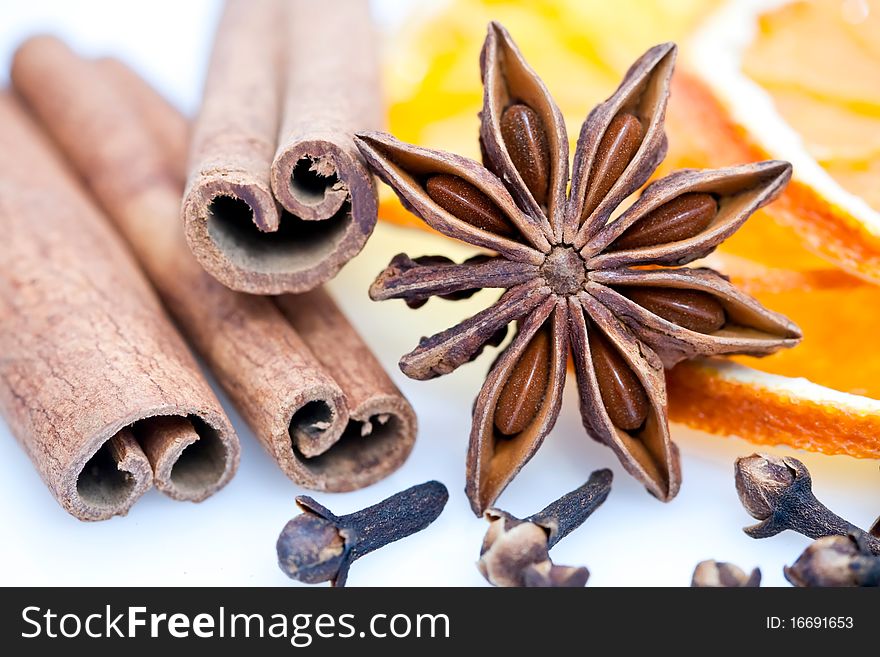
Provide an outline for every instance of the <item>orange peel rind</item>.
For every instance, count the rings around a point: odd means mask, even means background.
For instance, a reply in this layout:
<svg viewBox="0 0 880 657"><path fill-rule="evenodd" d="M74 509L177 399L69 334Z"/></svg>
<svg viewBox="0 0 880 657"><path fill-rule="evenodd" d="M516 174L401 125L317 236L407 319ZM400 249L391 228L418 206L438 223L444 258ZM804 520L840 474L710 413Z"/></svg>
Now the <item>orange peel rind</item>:
<svg viewBox="0 0 880 657"><path fill-rule="evenodd" d="M737 435L755 443L781 445L829 454L843 454L860 458L880 458L880 401L867 397L837 391L804 379L771 374L729 361L713 360L699 360L682 363L667 373L667 383L670 419L707 432L724 435Z"/></svg>

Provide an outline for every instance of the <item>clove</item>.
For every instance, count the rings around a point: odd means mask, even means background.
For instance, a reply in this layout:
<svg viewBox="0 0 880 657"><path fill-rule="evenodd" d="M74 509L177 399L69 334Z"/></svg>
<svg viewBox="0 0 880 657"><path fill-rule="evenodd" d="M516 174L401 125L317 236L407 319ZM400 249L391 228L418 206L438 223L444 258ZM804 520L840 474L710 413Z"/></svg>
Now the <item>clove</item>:
<svg viewBox="0 0 880 657"><path fill-rule="evenodd" d="M713 560L706 560L699 563L696 567L692 578L691 587L708 588L755 587L759 587L761 580L761 570L755 567L749 575L736 565L725 562L717 562Z"/></svg>
<svg viewBox="0 0 880 657"><path fill-rule="evenodd" d="M555 501L539 512L522 520L498 509L489 509L483 515L491 523L484 539L477 567L489 583L499 587L584 587L589 577L589 571L583 567L553 565L548 552L556 543L582 524L606 499L610 491L613 476L610 470L604 469L593 472L585 484Z"/></svg>
<svg viewBox="0 0 880 657"><path fill-rule="evenodd" d="M762 522L743 529L752 538L767 538L788 529L814 539L835 535L846 536L852 533L864 536L863 541L867 549L874 554L880 554L880 537L867 533L833 513L813 495L811 476L805 465L796 458L755 454L737 459L735 469L736 488L743 506L755 518Z"/></svg>
<svg viewBox="0 0 880 657"><path fill-rule="evenodd" d="M880 587L880 555L873 554L866 541L869 535L862 533L851 533L845 536L826 536L814 541L802 554L791 567L784 567L785 578L796 587Z"/></svg>
<svg viewBox="0 0 880 657"><path fill-rule="evenodd" d="M357 559L388 544L423 530L440 515L448 499L448 491L442 483L434 480L405 490L365 509L343 516L337 516L309 496L297 496L296 501L303 513L289 521L281 532L276 545L279 566L289 577L305 583L314 584L330 581L333 586L341 587L345 585L350 566Z"/></svg>

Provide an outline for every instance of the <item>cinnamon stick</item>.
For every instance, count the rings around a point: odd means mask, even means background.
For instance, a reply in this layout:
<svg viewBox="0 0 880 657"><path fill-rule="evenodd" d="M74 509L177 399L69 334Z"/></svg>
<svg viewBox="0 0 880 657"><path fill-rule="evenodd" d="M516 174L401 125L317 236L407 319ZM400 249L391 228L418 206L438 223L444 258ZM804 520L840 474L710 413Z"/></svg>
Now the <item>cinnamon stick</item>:
<svg viewBox="0 0 880 657"><path fill-rule="evenodd" d="M183 179L186 175L186 163L189 147L189 125L178 112L162 95L157 93L144 79L121 61L111 57L96 59L96 64L105 76L109 77L126 97L135 103L139 113L147 125L162 126L153 134L162 152L166 154L166 167ZM177 119L168 120L169 116Z"/></svg>
<svg viewBox="0 0 880 657"><path fill-rule="evenodd" d="M305 0L288 0L285 4L284 66L285 80L282 116L277 148L271 169L272 189L282 208L303 219L313 221L331 220L348 211L342 206L351 201L352 229L359 230L359 241L346 235L342 257L349 258L359 252L375 223L376 210L372 179L352 138L355 131L366 126L381 127L382 121L377 45L367 0L352 0L343 4Z"/></svg>
<svg viewBox="0 0 880 657"><path fill-rule="evenodd" d="M125 93L127 85L107 67L82 60L58 41L43 37L26 42L15 56L12 77L16 86L90 185L129 244L178 324L212 370L253 431L289 477L301 485L318 490L352 490L377 481L401 465L413 447L416 425L413 411L348 322L323 292L282 303L296 323L295 329L271 299L232 292L203 271L187 249L177 218L182 182L168 167L161 134L179 133L185 120L175 112L142 111L144 105Z"/></svg>
<svg viewBox="0 0 880 657"><path fill-rule="evenodd" d="M81 520L99 520L122 514L154 483L173 498L199 501L221 488L237 468L239 449L232 427L182 341L165 316L151 289L125 248L42 135L10 95L0 93L0 230L4 236L0 249L0 410L61 506Z"/></svg>
<svg viewBox="0 0 880 657"><path fill-rule="evenodd" d="M348 0L344 3L291 0L229 0L217 32L201 109L194 127L188 181L182 212L188 244L202 266L225 285L235 290L265 294L308 291L333 277L348 260L359 252L376 224L377 200L374 181L352 139L353 132L380 126L380 104L375 41L366 0Z"/></svg>

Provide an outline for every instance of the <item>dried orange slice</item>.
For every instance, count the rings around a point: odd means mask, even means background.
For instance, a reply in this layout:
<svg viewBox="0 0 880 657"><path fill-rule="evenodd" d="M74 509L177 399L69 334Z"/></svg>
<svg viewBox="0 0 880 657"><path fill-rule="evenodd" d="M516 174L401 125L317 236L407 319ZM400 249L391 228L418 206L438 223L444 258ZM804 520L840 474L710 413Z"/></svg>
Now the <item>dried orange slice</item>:
<svg viewBox="0 0 880 657"><path fill-rule="evenodd" d="M779 225L760 220L753 223L726 250L779 266L801 269L816 266L796 245L800 242L808 251L864 279L880 283L880 51L880 3L875 0L823 0L819 2L764 0L731 1L707 19L684 44L681 53L691 73L679 75L671 98L667 126L672 135L670 165L721 166L727 163L772 158L784 159L794 163L794 176L784 196L764 212Z"/></svg>

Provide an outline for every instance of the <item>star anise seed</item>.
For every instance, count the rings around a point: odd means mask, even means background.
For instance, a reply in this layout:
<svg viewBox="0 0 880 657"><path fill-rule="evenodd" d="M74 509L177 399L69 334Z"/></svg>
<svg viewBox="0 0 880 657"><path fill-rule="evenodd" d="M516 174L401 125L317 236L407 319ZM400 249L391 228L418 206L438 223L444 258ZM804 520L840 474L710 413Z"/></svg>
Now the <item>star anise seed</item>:
<svg viewBox="0 0 880 657"><path fill-rule="evenodd" d="M428 196L447 212L477 228L485 230L499 235L509 236L516 234L516 229L507 221L503 215L487 196L474 186L455 176L444 174L431 176L427 181L425 187Z"/></svg>
<svg viewBox="0 0 880 657"><path fill-rule="evenodd" d="M712 195L704 193L686 193L652 211L640 221L627 230L607 248L612 251L633 249L652 246L656 244L680 241L697 235L703 231L712 223L718 212L718 204Z"/></svg>
<svg viewBox="0 0 880 657"><path fill-rule="evenodd" d="M508 436L520 433L532 422L540 409L550 378L549 364L551 345L547 330L540 330L532 339L514 367L500 394L495 413L495 427L503 434Z"/></svg>
<svg viewBox="0 0 880 657"><path fill-rule="evenodd" d="M708 293L685 289L641 287L622 287L616 291L656 315L672 323L699 333L710 334L722 328L726 322L726 318L723 306Z"/></svg>
<svg viewBox="0 0 880 657"><path fill-rule="evenodd" d="M625 431L633 431L639 429L647 418L648 414L649 402L642 386L635 374L621 355L598 330L588 330L589 346L601 398L606 411L613 425Z"/></svg>
<svg viewBox="0 0 880 657"><path fill-rule="evenodd" d="M664 369L684 359L735 353L766 354L798 343L799 328L735 288L724 276L710 269L683 266L705 256L736 231L754 211L776 198L791 176L788 162L768 161L715 170L682 170L651 183L624 212L616 212L622 202L646 183L665 155L664 115L675 54L673 43L652 47L631 67L617 91L588 115L578 139L570 181L568 141L562 116L540 78L532 71L503 27L492 23L481 56L484 97L479 137L483 164L445 152L409 145L383 133L358 134L357 145L376 174L393 188L405 206L438 232L491 253L491 257L461 263L396 256L369 289L373 300L399 298L417 306L433 295L448 299L486 287L505 290L493 305L447 330L420 341L418 347L401 358L401 369L411 378L426 379L445 374L474 359L489 344L497 345L504 328L515 323L514 335L495 360L475 401L467 464L467 493L476 514L486 510L538 449L558 417L570 353L574 362L583 424L590 435L613 450L627 470L661 501L674 497L680 485L679 455L669 436Z"/></svg>
<svg viewBox="0 0 880 657"><path fill-rule="evenodd" d="M581 223L589 216L619 178L641 146L643 135L642 126L638 118L628 113L621 113L613 119L602 138L598 148L597 158L590 171L588 187L589 191L581 215Z"/></svg>
<svg viewBox="0 0 880 657"><path fill-rule="evenodd" d="M522 173L525 184L537 202L542 205L546 205L550 166L550 159L546 136L537 113L525 104L517 103L507 108L502 115L500 125L503 138L508 147L511 158L516 169Z"/></svg>

